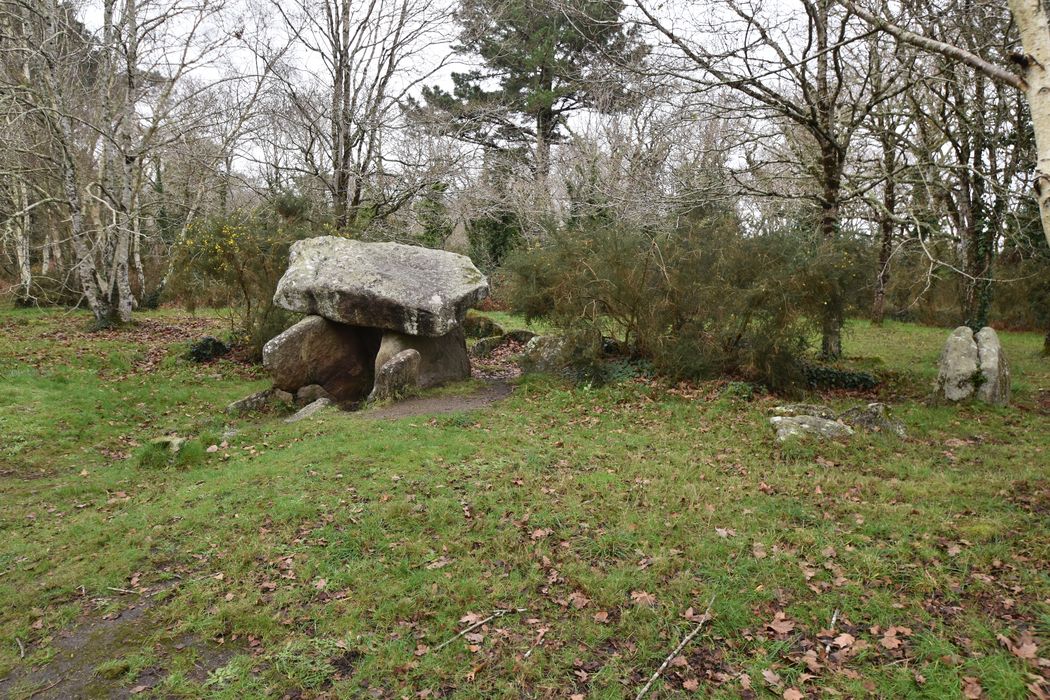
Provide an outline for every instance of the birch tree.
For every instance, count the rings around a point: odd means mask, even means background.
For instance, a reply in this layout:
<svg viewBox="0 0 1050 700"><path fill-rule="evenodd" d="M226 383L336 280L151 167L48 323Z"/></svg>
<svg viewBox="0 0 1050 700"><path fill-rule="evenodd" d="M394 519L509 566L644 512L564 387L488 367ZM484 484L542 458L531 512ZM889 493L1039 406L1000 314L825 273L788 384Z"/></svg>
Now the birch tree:
<svg viewBox="0 0 1050 700"><path fill-rule="evenodd" d="M1037 155L1033 188L1039 207L1044 234L1050 243L1050 12L1043 0L1009 0L1008 5L1018 32L1023 51L1011 54L1003 61L992 61L960 45L914 31L906 26L883 4L873 9L853 0L836 0L876 28L918 48L941 55L975 69L994 80L1021 92L1025 96L1031 117Z"/></svg>

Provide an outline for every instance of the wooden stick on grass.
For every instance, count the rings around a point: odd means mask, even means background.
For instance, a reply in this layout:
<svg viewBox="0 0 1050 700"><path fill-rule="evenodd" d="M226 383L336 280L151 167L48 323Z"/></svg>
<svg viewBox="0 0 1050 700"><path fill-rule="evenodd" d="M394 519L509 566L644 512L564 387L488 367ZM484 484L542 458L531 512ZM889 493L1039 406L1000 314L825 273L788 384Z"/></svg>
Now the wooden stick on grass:
<svg viewBox="0 0 1050 700"><path fill-rule="evenodd" d="M635 700L641 700L650 689L652 685L671 662L681 651L701 630L704 625L710 618L710 614L715 598L713 594L707 607L707 609L699 622L696 626L678 645L671 654L666 657L663 662L641 689L637 695Z"/></svg>
<svg viewBox="0 0 1050 700"><path fill-rule="evenodd" d="M834 634L835 626L839 613L838 609L836 608L833 615L831 619L830 628L830 632L833 639L835 636ZM830 654L831 643L829 642L825 648L825 654Z"/></svg>
<svg viewBox="0 0 1050 700"><path fill-rule="evenodd" d="M433 650L438 651L466 634L492 620L509 614L527 612L528 609L520 608L518 609L500 609L494 610L492 615L466 628L453 637L447 640Z"/></svg>

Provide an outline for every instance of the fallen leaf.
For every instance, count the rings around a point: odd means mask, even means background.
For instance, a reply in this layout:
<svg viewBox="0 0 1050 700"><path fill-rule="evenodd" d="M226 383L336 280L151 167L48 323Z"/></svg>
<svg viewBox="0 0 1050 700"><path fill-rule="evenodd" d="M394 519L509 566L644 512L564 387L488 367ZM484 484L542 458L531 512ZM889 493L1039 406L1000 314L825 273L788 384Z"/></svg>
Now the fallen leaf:
<svg viewBox="0 0 1050 700"><path fill-rule="evenodd" d="M644 591L632 591L630 595L635 605L647 607L652 607L655 605L656 599L654 595Z"/></svg>
<svg viewBox="0 0 1050 700"><path fill-rule="evenodd" d="M690 607L682 613L682 617L687 620L696 623L700 623L707 620L706 614L699 614L695 612L694 608Z"/></svg>
<svg viewBox="0 0 1050 700"><path fill-rule="evenodd" d="M689 679L683 682L683 688L688 691L695 691L699 689L699 682L695 679Z"/></svg>
<svg viewBox="0 0 1050 700"><path fill-rule="evenodd" d="M584 594L578 591L575 591L568 596L568 599L573 608L577 609L581 609L587 606L590 601Z"/></svg>
<svg viewBox="0 0 1050 700"><path fill-rule="evenodd" d="M424 567L428 570L435 570L440 569L452 563L452 560L447 557L442 556L428 564Z"/></svg>
<svg viewBox="0 0 1050 700"><path fill-rule="evenodd" d="M422 656L426 654L429 650L429 646L422 644L418 644L414 652L414 656Z"/></svg>
<svg viewBox="0 0 1050 700"><path fill-rule="evenodd" d="M774 620L765 626L778 634L789 634L794 628L796 624L792 621L787 619L785 613L782 611L775 613Z"/></svg>
<svg viewBox="0 0 1050 700"><path fill-rule="evenodd" d="M752 546L752 552L753 556L757 559L763 559L767 557L767 553L764 544L759 542L755 542Z"/></svg>
<svg viewBox="0 0 1050 700"><path fill-rule="evenodd" d="M978 700L983 697L983 689L978 679L974 677L963 677L963 696L969 700Z"/></svg>
<svg viewBox="0 0 1050 700"><path fill-rule="evenodd" d="M782 696L784 700L802 700L806 697L802 692L794 688L789 688L785 690Z"/></svg>
<svg viewBox="0 0 1050 700"><path fill-rule="evenodd" d="M719 537L724 538L728 538L736 535L736 531L730 528L714 528Z"/></svg>
<svg viewBox="0 0 1050 700"><path fill-rule="evenodd" d="M770 685L775 687L779 687L782 683L781 679L777 673L770 669L765 669L762 673L764 680Z"/></svg>
<svg viewBox="0 0 1050 700"><path fill-rule="evenodd" d="M608 612L604 611L599 611L593 615L593 619L595 623L602 624L607 623L609 616Z"/></svg>
<svg viewBox="0 0 1050 700"><path fill-rule="evenodd" d="M847 633L844 633L837 636L833 641L833 643L841 648L847 647L853 644L856 640L854 636Z"/></svg>

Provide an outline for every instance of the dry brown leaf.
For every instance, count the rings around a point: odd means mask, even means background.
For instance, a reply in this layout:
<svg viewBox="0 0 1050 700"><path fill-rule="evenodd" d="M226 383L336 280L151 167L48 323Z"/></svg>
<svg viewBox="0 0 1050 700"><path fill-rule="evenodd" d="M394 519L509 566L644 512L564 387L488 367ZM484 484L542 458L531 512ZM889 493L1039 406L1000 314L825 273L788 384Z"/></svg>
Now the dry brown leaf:
<svg viewBox="0 0 1050 700"><path fill-rule="evenodd" d="M779 687L782 683L782 681L778 674L771 669L765 669L762 673L764 679L770 686Z"/></svg>
<svg viewBox="0 0 1050 700"><path fill-rule="evenodd" d="M695 691L699 689L699 682L695 679L689 679L683 682L683 688L688 691Z"/></svg>
<svg viewBox="0 0 1050 700"><path fill-rule="evenodd" d="M782 611L775 613L774 619L771 623L767 623L766 627L778 634L788 634L794 629L795 623L787 618L785 613Z"/></svg>
<svg viewBox="0 0 1050 700"><path fill-rule="evenodd" d="M841 648L847 647L853 644L856 640L854 636L847 633L844 633L837 636L833 641L833 643Z"/></svg>
<svg viewBox="0 0 1050 700"><path fill-rule="evenodd" d="M785 700L804 700L805 696L802 692L794 688L789 688L785 690L782 696Z"/></svg>
<svg viewBox="0 0 1050 700"><path fill-rule="evenodd" d="M757 559L763 559L768 556L765 547L763 543L759 542L754 542L752 548L752 552L753 556Z"/></svg>
<svg viewBox="0 0 1050 700"><path fill-rule="evenodd" d="M963 696L969 700L980 700L983 696L983 689L978 679L974 677L963 677Z"/></svg>
<svg viewBox="0 0 1050 700"><path fill-rule="evenodd" d="M575 591L568 596L568 599L573 608L577 609L581 609L587 606L590 601L582 592Z"/></svg>
<svg viewBox="0 0 1050 700"><path fill-rule="evenodd" d="M435 570L440 569L452 563L452 560L445 556L442 556L428 564L427 563L426 570Z"/></svg>
<svg viewBox="0 0 1050 700"><path fill-rule="evenodd" d="M599 624L603 624L607 622L609 618L608 612L604 611L598 611L593 617L594 622Z"/></svg>
<svg viewBox="0 0 1050 700"><path fill-rule="evenodd" d="M632 591L630 595L635 605L646 607L652 607L655 605L656 599L654 595L644 591Z"/></svg>

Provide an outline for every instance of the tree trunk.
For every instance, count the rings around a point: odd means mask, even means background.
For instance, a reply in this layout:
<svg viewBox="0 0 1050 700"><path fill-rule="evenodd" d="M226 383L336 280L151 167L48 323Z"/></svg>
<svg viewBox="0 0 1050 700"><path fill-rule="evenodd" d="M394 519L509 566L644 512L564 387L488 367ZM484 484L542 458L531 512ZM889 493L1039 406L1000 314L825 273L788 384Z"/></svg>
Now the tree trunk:
<svg viewBox="0 0 1050 700"><path fill-rule="evenodd" d="M841 183L841 159L838 152L832 144L823 146L822 165L823 187L819 227L827 254L835 257L828 266L832 271L839 267L839 244ZM831 279L821 318L822 339L821 354L823 359L834 360L842 357L842 329L845 319L845 303L839 279Z"/></svg>
<svg viewBox="0 0 1050 700"><path fill-rule="evenodd" d="M14 186L15 201L14 208L18 214L8 218L7 227L14 241L16 265L18 269L19 283L15 298L16 304L28 306L33 304L30 237L28 192L24 181L20 178L16 178Z"/></svg>
<svg viewBox="0 0 1050 700"><path fill-rule="evenodd" d="M882 325L885 318L885 306L886 292L890 278L889 265L892 249L893 225L891 220L885 218L880 224L880 244L875 284L875 290L871 318L873 324Z"/></svg>
<svg viewBox="0 0 1050 700"><path fill-rule="evenodd" d="M95 263L93 247L85 234L83 224L83 210L77 177L77 168L74 151L75 138L73 120L62 99L63 89L60 76L56 74L56 65L51 63L48 70L41 76L45 83L56 130L56 140L60 152L63 189L70 218L70 231L75 260L74 267L83 297L98 323L104 325L112 322L112 312L104 293L105 289ZM46 7L46 18L48 26L44 49L51 57L60 55L57 46L62 33L57 23L58 3L53 0Z"/></svg>
<svg viewBox="0 0 1050 700"><path fill-rule="evenodd" d="M871 318L874 325L882 325L885 315L885 298L890 276L889 266L892 250L894 227L894 217L896 202L896 146L888 125L882 124L880 138L883 151L883 165L885 181L883 191L883 209L879 220L880 241L875 283L875 290Z"/></svg>
<svg viewBox="0 0 1050 700"><path fill-rule="evenodd" d="M821 157L821 191L820 233L829 254L837 258L840 223L841 185L844 157L843 150L835 140L837 131L836 108L832 93L829 74L829 37L828 32L831 0L819 0L810 18L816 38L816 69L815 73L817 134ZM829 286L829 292L824 304L821 321L822 336L821 357L832 361L842 356L842 331L845 313L843 296L839 280L831 279ZM832 260L831 270L837 268L838 260Z"/></svg>
<svg viewBox="0 0 1050 700"><path fill-rule="evenodd" d="M1022 45L1025 51L1024 90L1030 107L1037 153L1035 192L1039 206L1043 232L1050 243L1050 20L1047 9L1042 0L1009 0L1009 5L1020 34Z"/></svg>

